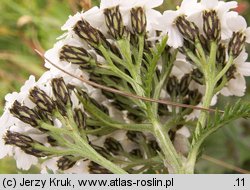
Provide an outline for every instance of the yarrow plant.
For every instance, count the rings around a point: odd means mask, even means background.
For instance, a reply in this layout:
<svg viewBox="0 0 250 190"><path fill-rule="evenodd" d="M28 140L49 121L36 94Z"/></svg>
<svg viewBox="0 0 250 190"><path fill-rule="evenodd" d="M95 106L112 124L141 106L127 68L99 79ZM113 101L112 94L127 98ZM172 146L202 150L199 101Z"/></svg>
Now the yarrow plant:
<svg viewBox="0 0 250 190"><path fill-rule="evenodd" d="M244 97L246 86L245 76L250 76L250 63L246 62L248 55L245 50L245 43L250 43L250 31L244 18L232 10L237 7L237 1L227 2L215 0L184 0L177 10L167 10L162 14L154 9L162 4L163 0L126 0L102 0L100 6L70 17L62 28L65 32L52 49L48 50L44 56L46 58L45 65L49 69L37 82L32 75L18 93L7 94L5 110L0 120L0 158L11 156L15 158L19 168L27 170L33 165L41 164L41 172L66 173L194 173L196 160L200 157L203 143L206 138L229 122L242 117L246 118L250 116L250 104L239 102L222 110L214 110L209 107L216 104L218 95Z"/></svg>

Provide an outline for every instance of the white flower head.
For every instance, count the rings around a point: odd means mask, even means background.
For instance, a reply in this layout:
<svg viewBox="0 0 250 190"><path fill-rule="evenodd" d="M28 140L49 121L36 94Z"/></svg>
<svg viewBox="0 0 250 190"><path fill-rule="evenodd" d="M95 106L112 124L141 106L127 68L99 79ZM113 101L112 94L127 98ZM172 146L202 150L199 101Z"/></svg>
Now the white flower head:
<svg viewBox="0 0 250 190"><path fill-rule="evenodd" d="M102 19L101 21L102 16L101 12L99 8L95 6L87 11L79 13L79 12L72 16L69 16L69 18L66 22L61 28L63 30L72 31L73 29L73 28L78 21L83 19L91 23L93 27L99 27L103 24Z"/></svg>
<svg viewBox="0 0 250 190"><path fill-rule="evenodd" d="M113 0L102 0L100 4L100 9L102 13L102 20L104 24L105 22L105 18L104 13L106 9L110 9L118 6L119 8L119 10L122 16L123 25L125 26L129 26L130 24L130 5L131 1ZM108 29L105 23L104 25L106 32Z"/></svg>
<svg viewBox="0 0 250 190"><path fill-rule="evenodd" d="M63 171L64 173L69 174L87 174L89 173L89 169L88 166L90 161L89 160L85 161L84 160L80 160L75 163L74 166L68 169ZM49 170L50 171L51 171L56 174L56 173L61 172L58 167L57 165L57 161L61 158L57 157L53 157L55 158L49 159L47 160L42 163L41 168L41 173L43 174L47 174Z"/></svg>
<svg viewBox="0 0 250 190"><path fill-rule="evenodd" d="M233 32L239 32L243 33L246 37L246 42L249 43L250 43L250 27L247 27L247 23L244 17L241 16L236 13L232 14L231 14L229 18L228 16L227 23L229 27L232 31Z"/></svg>
<svg viewBox="0 0 250 190"><path fill-rule="evenodd" d="M58 77L63 77L66 83L70 83L88 90L88 91L92 91L93 89L92 87L84 83L78 79L68 75L68 74L60 70L52 65L51 62L60 68L76 76L77 77L83 77L83 78L88 80L89 76L88 72L81 69L79 65L70 63L64 60L60 60L60 53L65 45L69 46L80 47L86 49L86 51L91 52L91 50L88 50L88 47L80 41L76 39L69 37L66 38L61 40L56 43L53 48L47 51L44 56L45 56L47 60L45 60L45 67L51 70L49 71L51 72L47 72L38 80L44 80L53 78Z"/></svg>
<svg viewBox="0 0 250 190"><path fill-rule="evenodd" d="M240 96L238 97L244 96L246 88L246 83L245 76L250 76L250 62L247 62L248 54L244 51L242 51L240 55L234 60L234 65L235 69L234 78L228 81L227 85L221 90L221 94L225 96Z"/></svg>
<svg viewBox="0 0 250 190"><path fill-rule="evenodd" d="M215 10L217 14L218 18L220 22L221 30L221 39L224 40L228 39L231 37L232 33L228 25L227 20L230 16L232 13L228 11L237 7L237 2L235 1L226 2L222 1L214 0L201 0L200 5L200 11L195 14L194 14L189 18L194 22L195 22L202 32L203 26L203 16L202 18L203 11L206 11Z"/></svg>
<svg viewBox="0 0 250 190"><path fill-rule="evenodd" d="M130 1L125 1L125 2L122 0L101 0L100 5L100 9L103 10L107 8L110 8L118 6L122 6L126 7L126 6L129 2Z"/></svg>
<svg viewBox="0 0 250 190"><path fill-rule="evenodd" d="M20 148L7 145L6 146L4 138L6 135L7 131L16 132L31 136L33 135L34 139L41 142L45 140L43 136L37 135L37 130L32 128L30 125L24 123L15 117L10 113L10 109L15 101L17 101L21 103L30 108L34 108L34 105L29 98L29 92L33 87L38 85L36 81L34 76L31 76L25 83L22 87L20 92L16 92L11 94L9 94L5 97L6 101L5 110L3 115L1 116L0 121L0 158L2 158L9 155L13 156L16 160L18 168L26 170L30 168L32 164L33 165L34 165L38 163L38 159L35 157L31 155L24 153Z"/></svg>
<svg viewBox="0 0 250 190"><path fill-rule="evenodd" d="M0 121L0 159L1 159L8 155L11 156L13 152L13 146L7 145L5 145L4 137L6 133L10 126L14 125L13 117L10 115L9 111L5 111L3 115L1 116Z"/></svg>
<svg viewBox="0 0 250 190"><path fill-rule="evenodd" d="M100 9L103 10L107 9L108 8L112 8L118 6L119 6L120 13L121 11L124 26L125 26L131 29L131 12L132 8L142 7L144 9L147 21L147 26L146 30L150 32L153 28L153 26L152 25L156 23L161 16L161 14L160 12L153 9L154 8L160 6L163 2L163 0L153 0L155 1L149 0L130 0L126 1L120 0L102 0L100 5Z"/></svg>
<svg viewBox="0 0 250 190"><path fill-rule="evenodd" d="M30 89L36 85L35 77L32 74L29 78L21 88L20 92L19 93L15 92L8 94L5 97L6 104L5 105L5 110L9 109L13 104L15 100L22 102L25 102L26 105L30 107L34 106L34 104L30 101L28 97L29 91Z"/></svg>
<svg viewBox="0 0 250 190"><path fill-rule="evenodd" d="M158 6L162 5L163 1L164 0L153 0L155 1L149 0L132 0L133 4L134 7L138 6L143 7L146 9L150 9L158 7Z"/></svg>
<svg viewBox="0 0 250 190"><path fill-rule="evenodd" d="M164 12L162 18L161 18L159 23L158 26L155 26L160 30L164 32L162 33L167 33L168 35L168 45L174 48L177 48L183 46L183 37L175 24L175 20L180 16L184 15L188 17L200 10L200 7L196 0L183 0L183 1L180 7L175 11L169 10Z"/></svg>
<svg viewBox="0 0 250 190"><path fill-rule="evenodd" d="M162 16L160 12L153 9L159 6L163 3L163 0L153 0L155 1L149 0L132 0L131 7L133 8L138 7L142 7L144 10L146 15L147 23L147 31L151 31L155 29L153 28L154 24L158 22L159 18Z"/></svg>
<svg viewBox="0 0 250 190"><path fill-rule="evenodd" d="M16 116L17 112L12 110L14 102L20 103L20 105L28 107L30 109L34 109L35 105L30 99L30 92L36 87L42 90L50 97L52 97L52 91L51 80L55 78L62 77L62 73L58 73L58 71L52 69L44 73L40 79L36 83L34 76L31 76L25 83L20 92L11 93L6 96L6 101L5 111L0 120L0 152L0 158L2 158L9 155L14 157L16 159L17 167L25 170L30 169L31 165L35 165L38 163L38 159L34 156L25 152L25 151L18 147L11 144L16 142L9 141L11 145L6 144L5 138L12 138L6 136L7 134L11 135L16 134L24 135L28 138L30 138L35 141L43 144L46 146L48 146L47 134L39 130L29 122L25 122L25 120L20 119ZM70 83L74 85L78 84L73 82L74 78L65 75L64 80L66 84ZM54 122L54 126L59 128L62 126L61 122ZM77 102L73 98L73 103L77 105ZM14 108L17 109L22 109L20 108Z"/></svg>
<svg viewBox="0 0 250 190"><path fill-rule="evenodd" d="M18 168L25 170L29 170L32 165L37 165L38 163L38 158L34 156L27 154L25 152L18 148L13 148L16 150L14 150L15 152L14 157L16 161L17 167Z"/></svg>
<svg viewBox="0 0 250 190"><path fill-rule="evenodd" d="M209 10L213 9L211 10L216 10L218 14L218 15L222 15L226 12L227 12L232 9L237 7L237 2L235 1L226 2L217 0L201 0L200 4L201 4L203 10L205 9Z"/></svg>

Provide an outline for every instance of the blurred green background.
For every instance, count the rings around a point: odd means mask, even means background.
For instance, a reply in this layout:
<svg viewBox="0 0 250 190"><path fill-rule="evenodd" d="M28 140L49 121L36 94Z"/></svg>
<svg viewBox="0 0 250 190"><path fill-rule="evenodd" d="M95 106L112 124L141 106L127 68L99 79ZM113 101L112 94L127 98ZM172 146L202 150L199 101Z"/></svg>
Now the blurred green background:
<svg viewBox="0 0 250 190"><path fill-rule="evenodd" d="M0 21L0 107L0 114L2 113L4 104L4 97L7 93L18 90L25 80L27 80L30 74L34 75L38 78L46 70L43 66L43 61L34 51L35 48L42 52L51 48L56 41L56 38L62 34L60 28L65 22L70 15L82 10L87 10L94 5L98 5L99 0L9 0L0 0L0 10L1 14ZM212 157L246 170L250 170L250 121L241 120L231 124L218 132L208 139L206 143L204 153ZM208 161L204 159L200 159L197 166L197 173L234 173L234 171L214 163ZM39 173L38 169L34 167L29 171L21 171L17 169L14 161L10 158L0 160L0 173ZM250 21L250 1L242 0L236 10L242 14ZM173 9L178 5L180 1L172 0L165 0L164 4L157 9L162 11L168 9ZM229 98L225 99L220 97L219 101L222 106L227 102L235 102L234 98ZM245 100L250 102L250 87L245 98Z"/></svg>

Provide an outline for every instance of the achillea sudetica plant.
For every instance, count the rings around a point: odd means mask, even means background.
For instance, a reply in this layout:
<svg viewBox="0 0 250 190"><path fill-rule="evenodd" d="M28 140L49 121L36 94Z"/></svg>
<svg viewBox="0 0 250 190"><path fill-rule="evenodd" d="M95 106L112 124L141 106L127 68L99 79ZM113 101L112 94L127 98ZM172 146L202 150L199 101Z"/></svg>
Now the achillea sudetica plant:
<svg viewBox="0 0 250 190"><path fill-rule="evenodd" d="M59 40L52 49L45 54L46 60L45 65L49 70L36 82L32 75L19 92L7 95L5 111L0 121L1 129L0 150L0 157L12 156L16 159L18 168L27 169L41 162L41 172L87 173L194 173L195 164L201 153L201 147L205 139L211 134L229 122L242 117L246 118L250 116L250 105L239 102L220 111L211 110L210 105L216 105L217 95L232 96L243 96L246 88L246 83L244 77L250 75L250 64L246 62L248 56L245 50L245 43L250 41L250 31L244 18L232 10L238 6L236 2L226 2L214 0L184 0L178 9L174 11L166 11L162 14L152 8L161 5L162 0L149 1L145 0L110 1L102 0L100 8L95 7L86 12L78 13L70 18L62 28L66 32ZM80 77L113 90L108 91L103 88L95 88L75 78ZM155 102L146 101L139 97L165 100L178 103L174 106ZM61 70L67 71L77 77L71 76ZM195 106L203 109L194 109Z"/></svg>

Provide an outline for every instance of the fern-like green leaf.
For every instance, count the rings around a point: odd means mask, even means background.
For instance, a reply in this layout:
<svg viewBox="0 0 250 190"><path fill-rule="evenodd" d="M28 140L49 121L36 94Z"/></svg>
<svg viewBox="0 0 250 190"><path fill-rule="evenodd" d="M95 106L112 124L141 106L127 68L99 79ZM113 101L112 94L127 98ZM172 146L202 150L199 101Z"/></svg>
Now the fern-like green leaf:
<svg viewBox="0 0 250 190"><path fill-rule="evenodd" d="M210 117L210 118L205 129L202 130L199 136L196 136L194 142L191 144L194 145L198 143L198 144L202 144L205 139L213 133L220 129L220 128L233 121L242 118L246 118L244 119L250 118L250 103L239 101L237 101L234 105L230 105L226 106L224 113L217 111L213 117Z"/></svg>

